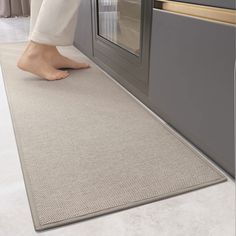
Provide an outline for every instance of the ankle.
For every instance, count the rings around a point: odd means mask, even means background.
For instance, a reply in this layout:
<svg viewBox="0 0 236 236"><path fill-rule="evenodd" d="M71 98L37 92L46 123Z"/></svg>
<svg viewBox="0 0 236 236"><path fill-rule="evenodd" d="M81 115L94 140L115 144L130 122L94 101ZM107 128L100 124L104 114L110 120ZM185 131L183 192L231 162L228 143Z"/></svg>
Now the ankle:
<svg viewBox="0 0 236 236"><path fill-rule="evenodd" d="M57 50L56 46L46 45L47 44L42 44L32 41L30 41L26 50L26 53L30 55L46 56L49 55L54 54L58 51Z"/></svg>
<svg viewBox="0 0 236 236"><path fill-rule="evenodd" d="M30 42L29 40L29 46L30 46L37 49L46 50L55 50L56 48L56 46L44 44L36 42L31 40Z"/></svg>

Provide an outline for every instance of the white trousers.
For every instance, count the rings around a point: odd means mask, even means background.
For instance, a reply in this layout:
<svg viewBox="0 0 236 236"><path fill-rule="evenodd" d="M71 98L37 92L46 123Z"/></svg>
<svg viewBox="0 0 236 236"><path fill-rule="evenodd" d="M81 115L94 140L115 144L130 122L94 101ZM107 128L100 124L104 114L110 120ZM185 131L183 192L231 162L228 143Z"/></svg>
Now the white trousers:
<svg viewBox="0 0 236 236"><path fill-rule="evenodd" d="M31 0L31 11L30 34L29 39L35 42L43 44L58 46L62 46L69 45L73 44L75 29L76 29L77 17L78 8L81 0Z"/></svg>

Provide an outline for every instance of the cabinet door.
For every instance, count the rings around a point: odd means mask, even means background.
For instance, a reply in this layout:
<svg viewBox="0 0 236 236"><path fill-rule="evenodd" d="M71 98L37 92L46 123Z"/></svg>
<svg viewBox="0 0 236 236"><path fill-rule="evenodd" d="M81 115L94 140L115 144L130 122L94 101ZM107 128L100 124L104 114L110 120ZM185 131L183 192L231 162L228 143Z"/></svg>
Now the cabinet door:
<svg viewBox="0 0 236 236"><path fill-rule="evenodd" d="M234 175L234 100L234 74L235 52L235 27L230 25L207 21L190 17L166 12L159 10L154 10L153 15L152 41L151 44L151 64L149 88L150 89L149 98L156 112L165 120L222 167L232 175Z"/></svg>
<svg viewBox="0 0 236 236"><path fill-rule="evenodd" d="M110 1L104 0L93 0L93 35L94 55L96 62L115 78L129 89L129 85L131 85L144 93L147 92L149 65L149 47L151 22L152 0L114 0Z"/></svg>

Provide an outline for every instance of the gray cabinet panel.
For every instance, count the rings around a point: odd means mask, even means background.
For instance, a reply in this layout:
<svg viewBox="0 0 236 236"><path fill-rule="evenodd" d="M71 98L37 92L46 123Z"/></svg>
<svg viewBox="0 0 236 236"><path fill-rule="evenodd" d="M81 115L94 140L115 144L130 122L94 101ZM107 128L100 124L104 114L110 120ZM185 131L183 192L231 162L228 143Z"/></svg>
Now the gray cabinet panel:
<svg viewBox="0 0 236 236"><path fill-rule="evenodd" d="M174 1L190 3L202 5L217 7L233 9L235 9L235 0L174 0Z"/></svg>
<svg viewBox="0 0 236 236"><path fill-rule="evenodd" d="M166 121L181 133L194 144L232 175L234 175L234 83L235 39L235 28L232 26L209 22L189 17L173 14L158 10L154 10L153 18L151 50L151 62L149 86L149 98L155 111Z"/></svg>
<svg viewBox="0 0 236 236"><path fill-rule="evenodd" d="M91 57L93 56L93 49L92 44L93 46L92 31L92 11L91 0L81 0L81 1L78 14L78 21L75 35L75 39L74 43L76 47L77 47L84 53L88 56Z"/></svg>

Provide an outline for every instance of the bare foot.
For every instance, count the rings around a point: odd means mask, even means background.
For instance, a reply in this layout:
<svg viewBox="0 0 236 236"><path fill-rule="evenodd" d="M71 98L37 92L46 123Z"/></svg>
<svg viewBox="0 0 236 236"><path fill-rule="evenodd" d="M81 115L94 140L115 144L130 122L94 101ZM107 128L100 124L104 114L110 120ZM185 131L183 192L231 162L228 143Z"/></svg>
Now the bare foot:
<svg viewBox="0 0 236 236"><path fill-rule="evenodd" d="M67 77L68 77L69 73L66 71L59 70L53 67L50 63L51 55L55 50L53 46L43 45L32 42L30 42L27 47L25 51L18 62L17 66L21 69L29 72L47 80L56 80L63 79Z"/></svg>
<svg viewBox="0 0 236 236"><path fill-rule="evenodd" d="M60 68L77 69L86 69L90 67L87 63L80 63L70 59L60 54L56 47L54 46L40 44L30 41L25 51L18 62L18 67L23 70L30 72L38 76L47 80L55 80L67 78L69 74L68 71L59 70Z"/></svg>
<svg viewBox="0 0 236 236"><path fill-rule="evenodd" d="M89 64L85 63L80 63L71 59L68 58L60 54L59 51L55 51L53 55L52 56L52 62L51 62L54 67L58 69L63 68L73 69L77 70L90 68Z"/></svg>

